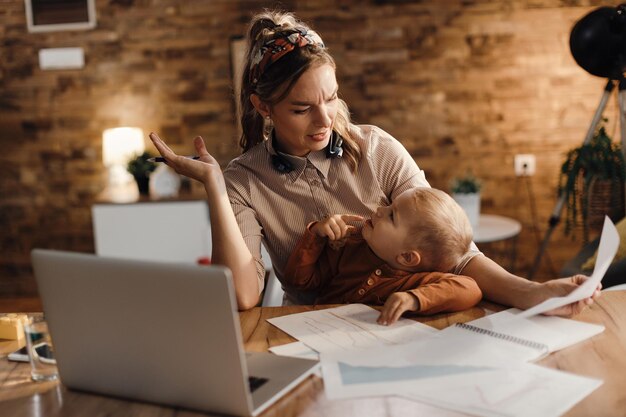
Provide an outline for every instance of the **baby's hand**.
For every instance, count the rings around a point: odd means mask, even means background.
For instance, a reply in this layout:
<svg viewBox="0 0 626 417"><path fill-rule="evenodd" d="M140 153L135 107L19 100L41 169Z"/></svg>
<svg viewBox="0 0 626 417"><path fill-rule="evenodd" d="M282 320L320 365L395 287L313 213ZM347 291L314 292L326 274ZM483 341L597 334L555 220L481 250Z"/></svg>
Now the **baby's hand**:
<svg viewBox="0 0 626 417"><path fill-rule="evenodd" d="M397 292L389 296L384 305L380 315L377 321L378 324L385 325L389 325L395 323L405 311L417 311L419 307L419 303L418 298L407 292Z"/></svg>
<svg viewBox="0 0 626 417"><path fill-rule="evenodd" d="M320 237L326 237L331 241L341 240L348 236L356 227L347 224L347 222L358 221L362 221L365 219L361 216L355 215L346 215L348 214L340 215L336 214L328 217L315 223L310 227L310 231Z"/></svg>

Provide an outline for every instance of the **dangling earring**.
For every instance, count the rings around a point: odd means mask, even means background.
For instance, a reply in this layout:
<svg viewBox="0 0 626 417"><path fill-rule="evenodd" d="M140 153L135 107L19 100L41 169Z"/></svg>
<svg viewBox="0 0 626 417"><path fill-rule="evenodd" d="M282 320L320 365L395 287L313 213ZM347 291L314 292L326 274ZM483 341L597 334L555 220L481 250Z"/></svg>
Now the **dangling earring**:
<svg viewBox="0 0 626 417"><path fill-rule="evenodd" d="M266 139L270 136L273 126L272 120L269 114L264 117L264 130L263 134Z"/></svg>

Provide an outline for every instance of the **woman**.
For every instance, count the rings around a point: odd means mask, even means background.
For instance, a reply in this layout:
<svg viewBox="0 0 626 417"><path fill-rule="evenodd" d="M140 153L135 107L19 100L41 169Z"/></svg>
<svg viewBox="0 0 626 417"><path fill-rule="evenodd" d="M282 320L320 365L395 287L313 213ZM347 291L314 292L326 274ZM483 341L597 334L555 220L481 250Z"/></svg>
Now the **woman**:
<svg viewBox="0 0 626 417"><path fill-rule="evenodd" d="M149 135L160 153L177 172L202 182L208 195L213 241L212 261L231 268L239 309L248 309L257 305L263 287L264 271L260 255L260 244L264 242L271 256L276 275L280 280L287 260L306 224L336 213L347 213L368 217L381 205L389 205L397 195L412 187L428 185L423 173L398 141L377 127L351 125L346 104L338 98L335 63L317 34L289 13L266 12L253 17L248 35L248 53L243 75L241 96L243 133L240 143L244 154L230 162L223 174L215 160L207 151L202 137L194 138L194 145L200 158L195 160L176 155L156 134ZM565 295L587 278L579 276L538 284L511 274L483 255L474 246L452 272L473 277L487 298L499 303L525 309L550 297ZM310 303L316 296L284 287L288 300L294 303ZM570 315L580 311L593 300L588 299L557 310L553 314Z"/></svg>

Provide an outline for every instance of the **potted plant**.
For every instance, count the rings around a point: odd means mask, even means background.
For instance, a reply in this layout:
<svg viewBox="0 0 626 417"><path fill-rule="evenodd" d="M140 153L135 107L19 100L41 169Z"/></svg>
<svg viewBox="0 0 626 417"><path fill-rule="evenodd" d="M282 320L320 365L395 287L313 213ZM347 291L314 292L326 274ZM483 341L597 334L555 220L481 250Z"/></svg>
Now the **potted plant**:
<svg viewBox="0 0 626 417"><path fill-rule="evenodd" d="M127 169L130 174L132 174L138 186L140 194L145 195L149 194L149 179L150 175L156 168L156 164L148 160L152 157L148 152L144 152L129 160L127 165Z"/></svg>
<svg viewBox="0 0 626 417"><path fill-rule="evenodd" d="M451 194L455 201L463 208L467 215L473 228L477 227L480 215L480 192L482 185L480 181L472 174L468 172L466 175L453 178L451 185Z"/></svg>
<svg viewBox="0 0 626 417"><path fill-rule="evenodd" d="M569 151L561 168L558 191L560 195L565 195L566 211L565 233L569 234L573 232L576 226L582 226L584 243L589 241L589 232L601 230L604 216L608 215L613 221L617 221L624 216L624 187L626 179L624 156L618 144L613 143L602 125L589 142Z"/></svg>

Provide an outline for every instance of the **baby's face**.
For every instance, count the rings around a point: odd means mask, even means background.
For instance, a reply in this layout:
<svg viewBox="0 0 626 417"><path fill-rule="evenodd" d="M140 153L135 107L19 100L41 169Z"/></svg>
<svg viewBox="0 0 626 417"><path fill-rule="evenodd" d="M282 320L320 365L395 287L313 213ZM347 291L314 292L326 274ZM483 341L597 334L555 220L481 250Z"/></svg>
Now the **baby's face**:
<svg viewBox="0 0 626 417"><path fill-rule="evenodd" d="M405 244L410 228L417 213L417 209L413 196L414 190L407 190L398 196L390 206L379 207L370 220L366 221L363 227L362 232L363 237L375 254L386 262L392 265L396 265L396 257L408 249Z"/></svg>

